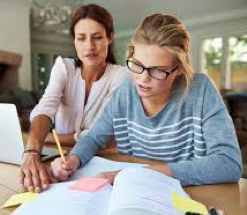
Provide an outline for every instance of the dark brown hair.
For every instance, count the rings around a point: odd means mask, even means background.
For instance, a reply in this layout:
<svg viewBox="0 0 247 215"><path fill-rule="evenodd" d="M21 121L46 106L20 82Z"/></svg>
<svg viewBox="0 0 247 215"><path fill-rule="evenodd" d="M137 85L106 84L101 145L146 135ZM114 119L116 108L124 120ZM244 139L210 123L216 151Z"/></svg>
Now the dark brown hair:
<svg viewBox="0 0 247 215"><path fill-rule="evenodd" d="M106 36L110 39L114 32L113 21L112 17L108 11L98 5L94 4L86 4L88 5L83 5L75 11L75 12L72 18L70 28L70 33L73 38L75 38L75 35L74 28L77 22L83 19L89 18L101 24L104 28L106 32ZM111 62L109 63L116 64L117 62L114 53L114 48L115 44L114 43L114 38L111 43L108 47L108 53L106 58L106 62ZM76 59L76 66L80 66L82 62L78 59Z"/></svg>

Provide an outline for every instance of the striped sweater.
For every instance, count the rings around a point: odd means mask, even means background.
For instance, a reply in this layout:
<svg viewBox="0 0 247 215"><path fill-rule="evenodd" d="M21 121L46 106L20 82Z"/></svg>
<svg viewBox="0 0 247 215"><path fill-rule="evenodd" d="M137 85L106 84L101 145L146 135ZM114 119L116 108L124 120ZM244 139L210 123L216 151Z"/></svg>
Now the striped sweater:
<svg viewBox="0 0 247 215"><path fill-rule="evenodd" d="M144 111L141 100L132 81L127 81L115 92L111 101L100 118L90 132L79 141L72 150L70 154L75 154L81 159L82 165L89 160L97 153L99 149L104 147L106 142L114 135L117 143L119 153L156 160L166 163L172 169L174 177L180 180L182 186L192 185L207 184L238 181L241 173L241 157L238 143L232 121L218 92L206 75L197 73L194 77L192 84L188 92L185 95L180 88L175 89L169 101L155 116L147 117Z"/></svg>

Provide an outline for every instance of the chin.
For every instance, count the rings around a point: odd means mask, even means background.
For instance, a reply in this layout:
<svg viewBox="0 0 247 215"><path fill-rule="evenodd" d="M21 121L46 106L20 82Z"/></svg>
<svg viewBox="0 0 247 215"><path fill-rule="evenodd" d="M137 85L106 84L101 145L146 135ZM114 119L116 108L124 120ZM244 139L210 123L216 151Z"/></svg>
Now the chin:
<svg viewBox="0 0 247 215"><path fill-rule="evenodd" d="M147 98L151 97L150 93L143 92L141 91L142 92L138 91L139 96L142 98Z"/></svg>
<svg viewBox="0 0 247 215"><path fill-rule="evenodd" d="M100 58L97 58L93 59L83 59L83 65L88 66L93 66L100 65L105 63L105 60L103 60Z"/></svg>
<svg viewBox="0 0 247 215"><path fill-rule="evenodd" d="M83 61L83 65L86 66L94 66L99 64L99 62L97 61L91 61L85 60L87 61Z"/></svg>

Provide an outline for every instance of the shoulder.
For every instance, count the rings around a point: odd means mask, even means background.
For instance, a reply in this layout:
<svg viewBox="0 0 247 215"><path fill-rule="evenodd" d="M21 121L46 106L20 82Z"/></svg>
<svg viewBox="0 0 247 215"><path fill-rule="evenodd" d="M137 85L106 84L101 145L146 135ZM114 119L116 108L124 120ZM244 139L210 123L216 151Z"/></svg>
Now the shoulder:
<svg viewBox="0 0 247 215"><path fill-rule="evenodd" d="M191 86L192 91L197 91L197 92L201 90L204 91L208 90L213 91L218 91L215 84L213 82L207 74L201 73L195 73L193 79Z"/></svg>
<svg viewBox="0 0 247 215"><path fill-rule="evenodd" d="M126 97L124 98L128 97L131 97L131 95L133 92L135 88L134 87L133 81L129 78L127 78L119 87L116 91L115 90L114 96L119 98Z"/></svg>
<svg viewBox="0 0 247 215"><path fill-rule="evenodd" d="M60 56L59 55L56 59L52 69L52 73L56 76L58 75L62 75L62 74L67 77L72 77L76 76L76 72L77 70L75 66L75 63L73 58L64 58Z"/></svg>
<svg viewBox="0 0 247 215"><path fill-rule="evenodd" d="M75 64L75 60L72 58L62 58L63 63L66 67L68 70L73 70L74 72L76 68Z"/></svg>
<svg viewBox="0 0 247 215"><path fill-rule="evenodd" d="M222 99L220 94L216 86L213 82L208 75L201 73L196 73L194 76L190 92L190 95L194 98L193 100L197 102L202 103L205 105L207 105L218 104L222 102Z"/></svg>
<svg viewBox="0 0 247 215"><path fill-rule="evenodd" d="M51 79L56 79L60 78L64 80L65 81L74 77L75 77L76 73L76 67L75 69L74 59L70 58L64 58L60 56L58 56L55 60L54 64L51 71L50 78Z"/></svg>
<svg viewBox="0 0 247 215"><path fill-rule="evenodd" d="M64 58L60 56L58 56L55 60L54 67L65 68L63 69L70 70L75 70L75 66L74 59L72 58Z"/></svg>
<svg viewBox="0 0 247 215"><path fill-rule="evenodd" d="M129 75L129 73L127 67L119 65L113 64L108 63L107 66L107 71L109 75L119 78L117 77L128 77Z"/></svg>
<svg viewBox="0 0 247 215"><path fill-rule="evenodd" d="M198 84L205 84L212 83L211 79L210 78L207 74L201 73L195 73L193 78L193 82L191 83Z"/></svg>
<svg viewBox="0 0 247 215"><path fill-rule="evenodd" d="M130 75L127 68L123 66L110 64L108 62L104 77L104 80L110 84L111 88L112 89L114 90L124 83L126 80L130 79Z"/></svg>

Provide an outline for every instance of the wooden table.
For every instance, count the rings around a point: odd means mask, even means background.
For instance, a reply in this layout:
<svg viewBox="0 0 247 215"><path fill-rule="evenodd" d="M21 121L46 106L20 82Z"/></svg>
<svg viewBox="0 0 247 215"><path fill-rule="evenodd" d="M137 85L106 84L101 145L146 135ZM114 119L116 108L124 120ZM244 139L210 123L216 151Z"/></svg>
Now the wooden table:
<svg viewBox="0 0 247 215"><path fill-rule="evenodd" d="M239 183L233 184L204 185L202 186L190 186L185 188L186 191L193 199L203 203L208 207L212 206L218 208L223 209L227 215L247 215L247 179L240 179ZM21 192L21 189L19 185L19 166L12 165L8 164L0 163L0 203L1 205L12 195L16 192ZM116 149L108 149L100 152L100 156L107 158L112 160L125 162L148 163L155 163L154 161L122 155L118 155L116 152ZM6 215L10 213L5 210L0 210L0 215Z"/></svg>

